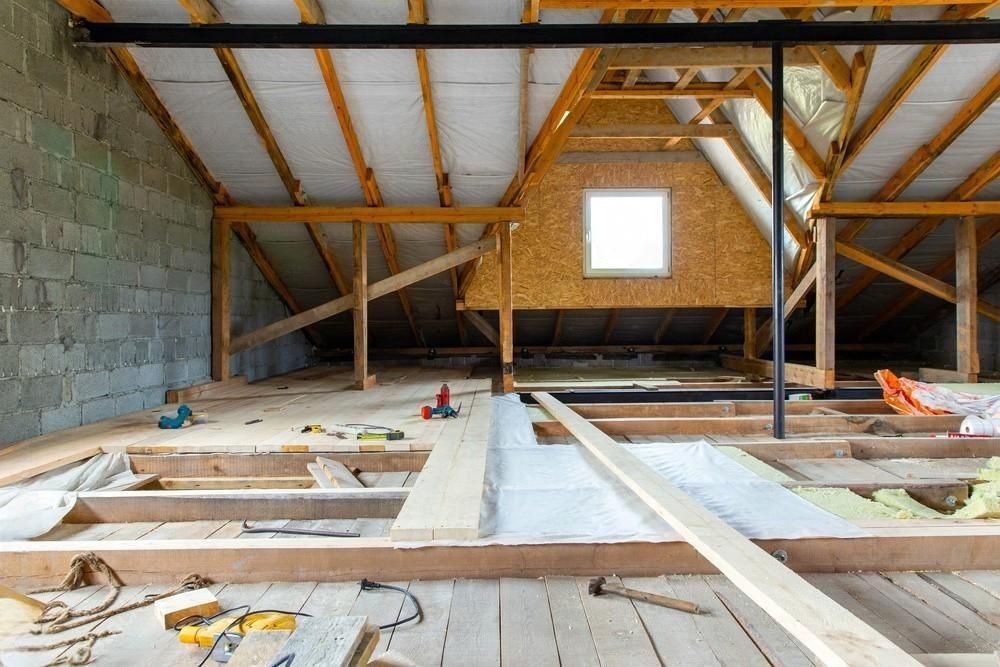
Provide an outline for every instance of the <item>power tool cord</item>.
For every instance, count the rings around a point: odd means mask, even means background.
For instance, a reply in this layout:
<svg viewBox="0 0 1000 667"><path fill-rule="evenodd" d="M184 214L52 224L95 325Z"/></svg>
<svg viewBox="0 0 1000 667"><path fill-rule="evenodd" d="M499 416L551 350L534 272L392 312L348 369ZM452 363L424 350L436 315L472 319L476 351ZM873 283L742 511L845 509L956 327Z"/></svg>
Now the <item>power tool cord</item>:
<svg viewBox="0 0 1000 667"><path fill-rule="evenodd" d="M361 580L361 590L390 589L401 593L412 601L415 611L414 613L406 618L387 624L379 626L380 630L383 630L395 627L416 619L422 620L422 611L419 602L415 596L407 590L393 585L375 582L365 579Z"/></svg>

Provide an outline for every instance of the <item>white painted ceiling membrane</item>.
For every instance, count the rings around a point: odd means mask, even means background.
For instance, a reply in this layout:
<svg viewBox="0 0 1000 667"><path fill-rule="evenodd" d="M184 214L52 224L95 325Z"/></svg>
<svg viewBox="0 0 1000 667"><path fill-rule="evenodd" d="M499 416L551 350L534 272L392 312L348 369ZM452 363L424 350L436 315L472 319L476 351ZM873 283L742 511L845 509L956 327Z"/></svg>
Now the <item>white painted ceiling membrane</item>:
<svg viewBox="0 0 1000 667"><path fill-rule="evenodd" d="M448 174L456 206L495 206L516 173L521 57L517 50L429 50L428 63L444 170ZM142 71L212 173L240 204L287 205L292 202L219 62L210 50L132 49ZM433 206L439 203L414 50L333 50L332 55L364 156L388 206ZM313 51L305 49L243 50L235 54L282 152L311 204L364 205L362 191ZM1000 45L952 46L837 182L835 200L849 201L870 199L918 147L930 140L1000 67ZM288 287L305 308L339 295L303 225L254 224L263 249ZM904 191L902 200L942 199L998 149L1000 105L992 106ZM818 67L788 67L785 72L786 113L795 118L822 159L839 130L845 98ZM528 142L534 139L581 53L580 49L537 49L530 58L527 115ZM428 346L458 344L451 280L447 272L406 289ZM695 142L765 237L770 239L771 209L722 140L700 139ZM425 0L430 23L519 23L523 0ZM855 126L861 125L919 51L917 46L878 46ZM329 24L401 24L407 22L406 0L319 0ZM753 100L730 100L721 107L767 174L771 172L770 119ZM443 225L392 225L401 268L411 267L445 253ZM293 0L212 0L227 21L235 23L299 23L300 17ZM396 295L388 295L370 304L374 346L399 347L416 344ZM849 337L908 288L881 276L844 311L840 333ZM167 0L102 0L116 21L189 22L180 3ZM795 152L785 144L785 200L801 220L819 186ZM649 344L662 316L656 310L621 310L612 343ZM602 340L607 311L567 311L562 343L588 345ZM954 251L953 226L948 221L905 258L907 264L927 271ZM517 312L517 343L544 344L550 341L554 312ZM869 225L857 242L881 252L889 250L914 221L878 220ZM711 315L695 311L678 313L663 342L698 342ZM328 223L322 227L344 274L351 277L351 226ZM350 314L320 323L332 347L350 345ZM374 229L369 230L369 276L373 283L390 275ZM602 12L542 11L542 23L596 22ZM904 313L899 331L941 305L928 296ZM734 309L712 341L741 338L741 315ZM893 20L937 17L942 8L897 8ZM693 100L670 100L671 111L683 123L699 109ZM825 21L867 20L871 9L861 8L853 12L830 10ZM838 285L847 286L865 270L843 259ZM483 232L480 225L457 225L461 244L471 243ZM1000 249L989 246L979 255L983 267L1000 262ZM744 20L781 19L777 10L749 11ZM718 69L702 72L708 81L727 81L735 71ZM799 248L786 234L783 256L789 268ZM647 80L676 81L673 71L646 71ZM1000 184L992 183L977 198L1000 199ZM673 11L671 22L692 22L690 10ZM837 47L848 64L857 47ZM483 345L485 340L470 326L470 343Z"/></svg>

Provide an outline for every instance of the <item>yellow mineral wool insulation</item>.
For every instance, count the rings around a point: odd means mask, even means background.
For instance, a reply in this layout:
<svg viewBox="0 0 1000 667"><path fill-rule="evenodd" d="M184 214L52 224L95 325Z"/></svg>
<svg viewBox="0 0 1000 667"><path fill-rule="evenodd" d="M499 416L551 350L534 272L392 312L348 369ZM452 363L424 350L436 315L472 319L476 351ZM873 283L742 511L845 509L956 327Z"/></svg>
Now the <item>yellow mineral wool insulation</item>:
<svg viewBox="0 0 1000 667"><path fill-rule="evenodd" d="M994 456L987 461L986 467L978 469L978 473L979 479L990 481L1000 481L1000 457Z"/></svg>
<svg viewBox="0 0 1000 667"><path fill-rule="evenodd" d="M910 515L902 518L947 518L947 516L925 506L915 500L903 489L878 489L873 494L873 499L882 504Z"/></svg>
<svg viewBox="0 0 1000 667"><path fill-rule="evenodd" d="M729 446L718 446L717 450L729 457L761 478L780 483L790 481L795 481L792 477L745 452L737 447Z"/></svg>
<svg viewBox="0 0 1000 667"><path fill-rule="evenodd" d="M971 495L963 507L959 509L953 514L953 518L967 519L984 518L1000 518L1000 482L989 482L973 486Z"/></svg>
<svg viewBox="0 0 1000 667"><path fill-rule="evenodd" d="M882 504L863 497L846 488L824 487L797 487L791 490L796 494L828 512L849 520L880 519L911 518L908 516L900 516L900 512L894 511Z"/></svg>

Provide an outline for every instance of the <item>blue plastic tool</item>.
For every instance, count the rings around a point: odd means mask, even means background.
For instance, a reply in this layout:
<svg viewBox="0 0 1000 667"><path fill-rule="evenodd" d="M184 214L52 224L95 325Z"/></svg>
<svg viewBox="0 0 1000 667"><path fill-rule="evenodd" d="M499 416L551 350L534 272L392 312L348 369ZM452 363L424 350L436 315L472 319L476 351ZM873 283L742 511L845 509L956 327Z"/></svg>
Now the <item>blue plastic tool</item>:
<svg viewBox="0 0 1000 667"><path fill-rule="evenodd" d="M182 427L187 419L192 415L192 410L185 404L178 406L177 415L174 417L164 415L159 418L158 425L160 429L177 429Z"/></svg>

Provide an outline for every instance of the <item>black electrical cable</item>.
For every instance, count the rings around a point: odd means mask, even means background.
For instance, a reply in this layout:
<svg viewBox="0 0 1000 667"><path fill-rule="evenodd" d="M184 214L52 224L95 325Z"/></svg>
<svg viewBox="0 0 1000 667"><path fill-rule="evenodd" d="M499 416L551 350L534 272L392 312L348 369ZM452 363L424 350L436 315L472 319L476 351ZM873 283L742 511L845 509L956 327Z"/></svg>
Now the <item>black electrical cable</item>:
<svg viewBox="0 0 1000 667"><path fill-rule="evenodd" d="M239 605L239 606L224 610L208 617L198 614L191 615L178 620L174 625L172 629L178 631L183 627L189 625L194 625L201 626L210 624L214 620L229 613L239 610L244 609L249 611L251 605Z"/></svg>
<svg viewBox="0 0 1000 667"><path fill-rule="evenodd" d="M197 667L203 667L218 645L222 638L226 636L233 627L239 625L241 626L244 620L249 616L264 613L268 613L287 614L296 616L313 617L308 613L292 611L269 609L248 611L235 619L220 633L209 649L203 660L199 663Z"/></svg>
<svg viewBox="0 0 1000 667"><path fill-rule="evenodd" d="M380 589L388 589L398 591L411 600L415 608L415 612L407 618L395 621L395 622L379 626L380 630L383 630L395 627L416 619L422 620L422 611L419 602L415 596L407 590L390 584L384 584L364 579L360 583L362 591Z"/></svg>

